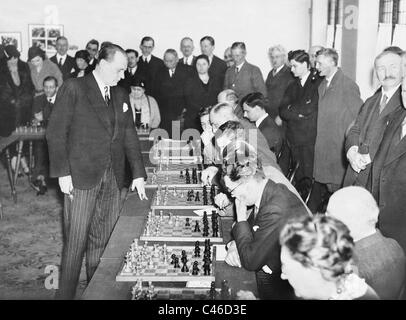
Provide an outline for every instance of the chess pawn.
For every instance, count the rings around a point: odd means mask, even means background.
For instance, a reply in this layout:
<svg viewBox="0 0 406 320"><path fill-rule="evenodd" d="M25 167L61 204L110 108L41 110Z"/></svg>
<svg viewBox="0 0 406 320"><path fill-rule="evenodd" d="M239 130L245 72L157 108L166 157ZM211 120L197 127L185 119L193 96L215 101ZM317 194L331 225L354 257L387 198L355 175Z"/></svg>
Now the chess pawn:
<svg viewBox="0 0 406 320"><path fill-rule="evenodd" d="M181 271L184 272L189 272L189 268L187 266L187 262L185 262L187 261L183 262L183 265Z"/></svg>
<svg viewBox="0 0 406 320"><path fill-rule="evenodd" d="M190 220L191 219L187 218L186 219L185 227L189 227L190 225Z"/></svg>
<svg viewBox="0 0 406 320"><path fill-rule="evenodd" d="M199 223L196 219L194 232L200 232L200 230Z"/></svg>
<svg viewBox="0 0 406 320"><path fill-rule="evenodd" d="M192 275L198 275L200 270L198 267L198 262L196 261L194 261L192 269Z"/></svg>

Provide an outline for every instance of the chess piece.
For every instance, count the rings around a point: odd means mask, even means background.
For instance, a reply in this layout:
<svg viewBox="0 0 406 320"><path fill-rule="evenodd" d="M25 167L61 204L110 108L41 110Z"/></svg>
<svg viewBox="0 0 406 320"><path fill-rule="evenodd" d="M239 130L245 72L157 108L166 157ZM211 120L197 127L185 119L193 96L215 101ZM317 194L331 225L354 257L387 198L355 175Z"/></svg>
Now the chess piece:
<svg viewBox="0 0 406 320"><path fill-rule="evenodd" d="M174 261L174 266L175 270L176 268L180 268L179 262L179 258L175 256Z"/></svg>
<svg viewBox="0 0 406 320"><path fill-rule="evenodd" d="M185 227L189 227L190 225L190 218L186 218L186 220Z"/></svg>
<svg viewBox="0 0 406 320"><path fill-rule="evenodd" d="M172 259L171 264L174 264L175 262L176 255L174 254L172 254L171 257Z"/></svg>
<svg viewBox="0 0 406 320"><path fill-rule="evenodd" d="M200 199L199 192L196 192L195 201L196 202L200 202Z"/></svg>
<svg viewBox="0 0 406 320"><path fill-rule="evenodd" d="M192 269L192 275L198 275L200 270L198 267L198 262L196 261L194 261Z"/></svg>
<svg viewBox="0 0 406 320"><path fill-rule="evenodd" d="M204 271L204 275L210 275L211 270L210 266L210 262L206 261L205 260L203 267Z"/></svg>
<svg viewBox="0 0 406 320"><path fill-rule="evenodd" d="M215 282L213 281L212 283L211 281L211 285L209 293L209 300L215 300L216 298L217 293L215 287Z"/></svg>
<svg viewBox="0 0 406 320"><path fill-rule="evenodd" d="M196 244L195 247L194 253L194 257L200 257L200 248L198 244Z"/></svg>
<svg viewBox="0 0 406 320"><path fill-rule="evenodd" d="M189 268L187 266L187 261L183 261L183 265L181 271L182 272L189 272Z"/></svg>
<svg viewBox="0 0 406 320"><path fill-rule="evenodd" d="M180 172L180 178L183 179L184 177L182 169Z"/></svg>
<svg viewBox="0 0 406 320"><path fill-rule="evenodd" d="M196 219L194 232L200 232L200 230L199 223Z"/></svg>
<svg viewBox="0 0 406 320"><path fill-rule="evenodd" d="M228 281L227 280L223 280L221 286L221 300L229 300L230 298L230 291L231 291L228 285Z"/></svg>

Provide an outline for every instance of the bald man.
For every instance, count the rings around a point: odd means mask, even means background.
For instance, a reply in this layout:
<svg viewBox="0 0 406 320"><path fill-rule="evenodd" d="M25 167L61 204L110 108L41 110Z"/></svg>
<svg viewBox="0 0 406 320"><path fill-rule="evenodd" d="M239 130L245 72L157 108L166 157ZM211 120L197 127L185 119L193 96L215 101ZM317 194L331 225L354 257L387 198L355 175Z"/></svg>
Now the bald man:
<svg viewBox="0 0 406 320"><path fill-rule="evenodd" d="M366 189L359 187L353 186L344 188L334 193L330 198L327 208L326 215L336 218L346 224L355 243L354 252L354 262L359 274L377 293L381 299L397 299L401 292L405 277L405 267L406 261L404 253L399 244L394 240L383 236L380 231L376 229L376 224L378 220L379 210L378 206L372 195Z"/></svg>

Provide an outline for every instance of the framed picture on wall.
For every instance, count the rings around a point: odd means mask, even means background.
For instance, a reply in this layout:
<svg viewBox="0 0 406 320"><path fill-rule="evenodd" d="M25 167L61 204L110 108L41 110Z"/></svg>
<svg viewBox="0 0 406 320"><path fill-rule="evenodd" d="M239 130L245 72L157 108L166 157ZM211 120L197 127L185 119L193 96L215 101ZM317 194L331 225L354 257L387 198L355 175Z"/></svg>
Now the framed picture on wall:
<svg viewBox="0 0 406 320"><path fill-rule="evenodd" d="M63 36L64 32L63 25L57 25L35 24L29 24L29 46L38 46L45 51L48 57L53 56L56 52L56 40L59 36Z"/></svg>
<svg viewBox="0 0 406 320"><path fill-rule="evenodd" d="M14 45L20 52L22 51L21 34L20 32L0 32L0 44L5 47L5 46L10 45Z"/></svg>

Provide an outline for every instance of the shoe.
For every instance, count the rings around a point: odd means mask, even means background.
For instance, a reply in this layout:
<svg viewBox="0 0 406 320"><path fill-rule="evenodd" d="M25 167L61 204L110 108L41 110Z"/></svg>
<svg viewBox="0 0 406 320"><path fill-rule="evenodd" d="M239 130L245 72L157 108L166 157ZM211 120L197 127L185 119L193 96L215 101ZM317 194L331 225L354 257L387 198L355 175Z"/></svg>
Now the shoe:
<svg viewBox="0 0 406 320"><path fill-rule="evenodd" d="M38 177L33 183L34 186L37 191L37 196L40 195L44 195L47 191L47 186L45 181L44 178L40 178Z"/></svg>

